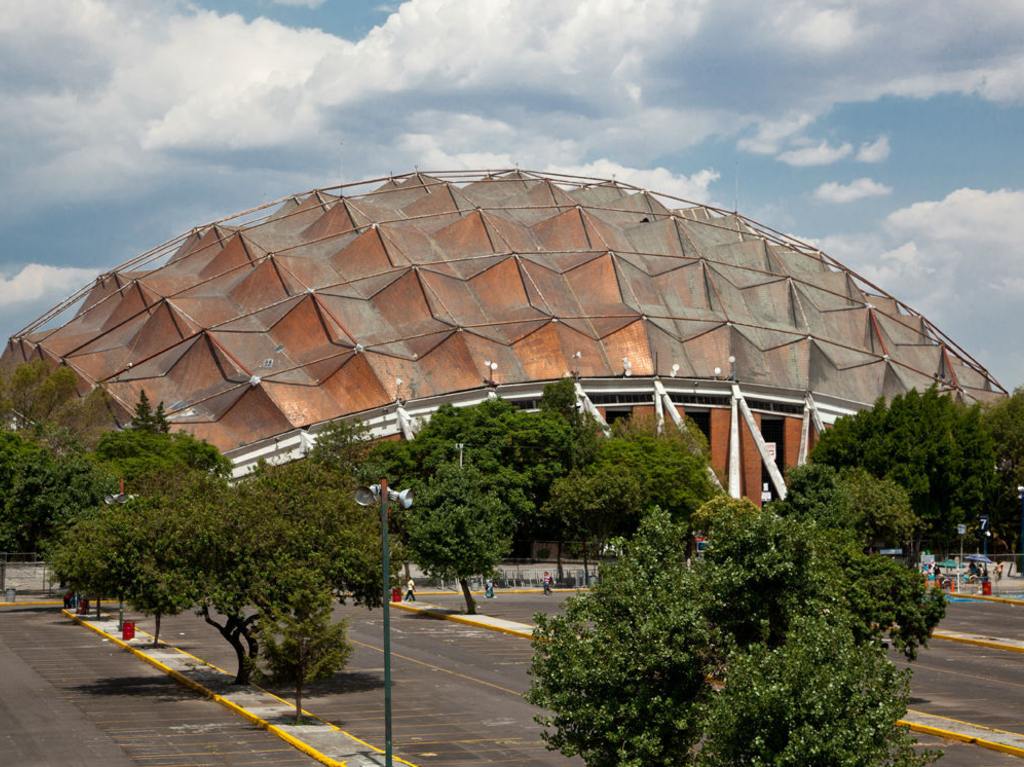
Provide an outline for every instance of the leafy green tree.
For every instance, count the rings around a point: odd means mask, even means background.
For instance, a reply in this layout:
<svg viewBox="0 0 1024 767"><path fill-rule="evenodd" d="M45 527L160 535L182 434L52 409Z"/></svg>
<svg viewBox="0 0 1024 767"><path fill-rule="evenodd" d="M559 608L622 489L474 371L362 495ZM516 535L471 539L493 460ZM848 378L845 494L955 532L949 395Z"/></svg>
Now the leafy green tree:
<svg viewBox="0 0 1024 767"><path fill-rule="evenodd" d="M832 765L836 767L912 767L928 763L936 755L915 753L912 736L895 722L905 713L909 698L909 671L898 671L879 648L858 643L841 615L800 616L786 642L774 649L759 643L730 657L723 687L711 699L704 728L705 738L697 762L703 767L733 767L737 765Z"/></svg>
<svg viewBox="0 0 1024 767"><path fill-rule="evenodd" d="M346 626L345 622L333 623L331 618L332 602L330 589L313 574L306 572L298 577L298 581L282 603L276 604L262 616L258 630L262 648L259 678L275 685L293 685L295 690L295 724L301 724L303 690L308 683L329 677L344 667L353 649L346 639Z"/></svg>
<svg viewBox="0 0 1024 767"><path fill-rule="evenodd" d="M147 428L134 428L109 432L100 439L95 452L97 458L113 475L126 480L130 493L143 492L151 487L156 487L176 475L190 471L200 471L226 476L230 469L230 462L213 446L186 433L167 433Z"/></svg>
<svg viewBox="0 0 1024 767"><path fill-rule="evenodd" d="M860 467L845 468L838 472L830 466L822 464L809 464L791 469L787 475L788 495L784 502L775 502L774 510L779 514L813 520L830 529L851 531L864 547L897 546L909 542L920 521L913 512L907 492L893 480L876 478Z"/></svg>
<svg viewBox="0 0 1024 767"><path fill-rule="evenodd" d="M685 558L686 527L658 509L649 514L617 563L606 567L603 579L592 592L570 599L562 616L538 616L529 700L552 713L539 717L547 743L567 755L580 755L589 767L620 765L789 765L828 764L907 767L924 762L913 755L909 736L895 725L907 704L907 674L895 671L874 635L866 635L855 603L842 597L846 586L831 550L837 535L812 520L784 517L740 503L711 502L699 512L710 535L705 557L688 567Z"/></svg>
<svg viewBox="0 0 1024 767"><path fill-rule="evenodd" d="M441 407L422 428L414 440L403 442L383 442L374 447L365 467L364 482L386 476L393 485L413 488L417 493L422 492L439 468L458 460L458 443L463 445L463 464L474 466L483 476L487 486L513 510L521 538L528 539L544 528L548 521L538 514L549 494L552 482L570 469L565 462L572 451L573 435L570 424L555 411L528 412L503 399L493 399L474 406L458 408L447 406Z"/></svg>
<svg viewBox="0 0 1024 767"><path fill-rule="evenodd" d="M686 528L672 523L668 514L657 509L645 517L636 536L626 544L621 559L604 567L601 580L590 593L568 600L563 615L538 615L531 672L533 682L526 699L550 712L537 717L547 729L543 735L546 744L569 757L579 755L588 767L652 767L691 764L690 754L702 735L702 706L710 699L711 629L700 608L700 595L685 563Z"/></svg>
<svg viewBox="0 0 1024 767"><path fill-rule="evenodd" d="M709 621L722 630L740 648L761 643L772 649L785 642L794 621L798 615L842 608L842 602L828 585L835 576L823 564L819 549L821 538L813 524L778 516L767 511L752 515L744 504L723 504L711 523L703 559L695 571L707 600L705 611Z"/></svg>
<svg viewBox="0 0 1024 767"><path fill-rule="evenodd" d="M1023 547L1020 538L1020 503L1017 488L1024 485L1024 387L1018 387L1011 396L986 407L982 415L983 423L994 445L996 456L996 482L991 510L991 525L996 541L1007 541L1014 551L1020 553Z"/></svg>
<svg viewBox="0 0 1024 767"><path fill-rule="evenodd" d="M102 506L82 516L66 529L50 548L47 554L48 562L63 584L80 593L94 595L97 617L100 617L101 597L108 596L123 598L130 591L133 577L133 555L126 532L130 527L125 517L125 510L119 506Z"/></svg>
<svg viewBox="0 0 1024 767"><path fill-rule="evenodd" d="M672 515L674 520L685 521L706 501L718 493L707 471L707 461L703 454L693 452L684 436L668 431L660 436L645 428L632 429L628 428L619 430L611 437L600 442L590 471L597 474L629 474L640 488L636 504L643 509L658 506Z"/></svg>
<svg viewBox="0 0 1024 767"><path fill-rule="evenodd" d="M844 548L839 544L831 550L836 558L836 570L843 575L838 590L852 617L851 624L859 641L873 641L880 645L886 638L911 661L916 658L918 648L925 645L932 632L945 615L946 603L944 595L937 588L930 588L917 572L883 556L863 553L856 545L848 545Z"/></svg>
<svg viewBox="0 0 1024 767"><path fill-rule="evenodd" d="M0 508L0 547L10 551L38 551L45 548L52 539L84 513L100 504L105 494L111 492L114 486L113 479L88 456L76 451L58 457L46 447L27 440L15 433L0 433L0 488L3 492L3 504Z"/></svg>
<svg viewBox="0 0 1024 767"><path fill-rule="evenodd" d="M102 433L114 427L115 422L109 399L101 387L96 387L83 396L79 395L79 379L70 368L63 366L54 367L41 359L21 364L7 370L0 380L0 420L14 429L30 435L60 454L68 451L92 448Z"/></svg>
<svg viewBox="0 0 1024 767"><path fill-rule="evenodd" d="M819 538L816 548L825 564L825 571L839 577L834 587L835 598L844 602L853 619L851 623L859 641L881 643L886 637L910 659L915 659L918 647L923 646L945 613L945 599L938 590L928 588L917 572L883 556L865 553L865 549L878 541L906 541L916 524L905 492L891 481L876 479L860 469L848 469L838 472L826 465L809 465L790 471L787 478L790 491L785 500L772 503L769 511L802 524L806 538Z"/></svg>
<svg viewBox="0 0 1024 767"><path fill-rule="evenodd" d="M812 454L812 462L837 468L860 467L877 477L891 479L907 490L913 511L921 522L920 535L947 549L954 536L956 524L975 517L987 508L994 488L996 458L991 436L983 427L980 406L966 406L932 388L922 394L913 390L892 400L891 404L881 400L871 409L838 420L833 428L825 432Z"/></svg>
<svg viewBox="0 0 1024 767"><path fill-rule="evenodd" d="M416 503L406 514L408 544L415 561L431 576L457 579L462 588L468 614L475 614L475 602L470 592L468 580L471 576L490 573L498 562L510 552L515 521L512 507L498 494L482 471L471 465L460 467L455 463L440 466L427 486L416 498Z"/></svg>
<svg viewBox="0 0 1024 767"><path fill-rule="evenodd" d="M589 584L589 551L592 545L599 556L604 546L613 536L621 536L635 531L640 515L640 486L633 474L575 470L566 476L554 481L545 513L560 518L564 527L579 537L583 544L585 581Z"/></svg>
<svg viewBox="0 0 1024 767"><path fill-rule="evenodd" d="M353 500L351 479L317 461L298 461L280 466L262 466L232 487L208 474L209 487L192 498L188 506L193 576L198 587L198 612L231 646L237 657L236 683L245 684L259 655L260 644L257 629L261 614L269 614L275 605L285 603L294 587L292 573L309 570L325 583L339 600L378 606L381 596L378 519L375 510L358 507Z"/></svg>
<svg viewBox="0 0 1024 767"><path fill-rule="evenodd" d="M179 614L197 603L198 594L190 554L189 538L194 534L189 516L179 512L192 494L205 492L210 482L199 473L179 477L177 483L165 487L161 493L133 497L122 507L123 541L121 545L130 554L133 564L126 596L128 602L138 611L154 617L155 627L153 645L159 644L162 618Z"/></svg>

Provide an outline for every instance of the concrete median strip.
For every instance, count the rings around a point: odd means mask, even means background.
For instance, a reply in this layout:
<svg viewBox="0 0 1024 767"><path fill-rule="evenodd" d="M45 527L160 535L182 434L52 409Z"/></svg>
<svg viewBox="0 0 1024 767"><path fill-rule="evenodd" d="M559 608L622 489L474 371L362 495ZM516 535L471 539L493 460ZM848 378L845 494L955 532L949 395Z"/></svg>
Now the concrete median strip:
<svg viewBox="0 0 1024 767"><path fill-rule="evenodd" d="M898 722L913 731L972 744L985 748L1024 758L1024 735L974 724L914 710L908 710L904 718ZM393 606L407 611L525 638L532 638L535 627L531 625L483 615L468 616L449 609L425 603L403 603L393 603ZM937 632L936 637L956 641L965 641L976 636L952 632ZM970 643L978 644L985 640L996 642L1013 642L978 636L976 641ZM966 638L952 640L953 633ZM1018 651L1024 652L1024 643L1020 643L1022 648ZM1009 649L1000 645L1000 649ZM990 644L982 646L998 646Z"/></svg>
<svg viewBox="0 0 1024 767"><path fill-rule="evenodd" d="M1024 735L918 711L908 710L906 716L898 722L916 732L972 744L991 750L1019 757L1024 758Z"/></svg>
<svg viewBox="0 0 1024 767"><path fill-rule="evenodd" d="M1012 639L962 632L942 630L937 630L932 632L932 638L948 641L961 643L1013 652L1024 653L1024 641Z"/></svg>
<svg viewBox="0 0 1024 767"><path fill-rule="evenodd" d="M1015 598L991 595L972 594L968 594L960 592L951 592L946 595L952 599L961 599L981 601L1024 606L1024 599L1019 599Z"/></svg>
<svg viewBox="0 0 1024 767"><path fill-rule="evenodd" d="M125 641L117 636L117 620L112 618L88 618L64 609L63 613L79 624L88 628L170 676L178 682L208 697L276 736L320 763L332 767L377 767L384 764L383 751L305 710L302 714L316 721L310 724L294 725L294 705L255 685L240 687L231 685L231 674L181 649L162 643L154 648L151 644L151 636L141 631L136 639ZM412 767L417 765L395 756L396 762Z"/></svg>
<svg viewBox="0 0 1024 767"><path fill-rule="evenodd" d="M533 636L534 626L491 616L481 615L465 615L449 608L418 602L393 602L390 606L410 612L425 615L433 618L446 620L529 639Z"/></svg>

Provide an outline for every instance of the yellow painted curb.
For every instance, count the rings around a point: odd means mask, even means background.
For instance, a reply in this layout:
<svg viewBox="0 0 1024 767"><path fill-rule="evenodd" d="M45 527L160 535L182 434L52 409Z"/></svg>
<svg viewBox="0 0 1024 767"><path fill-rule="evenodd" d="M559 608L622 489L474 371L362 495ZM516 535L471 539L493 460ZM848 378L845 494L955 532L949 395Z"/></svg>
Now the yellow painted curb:
<svg viewBox="0 0 1024 767"><path fill-rule="evenodd" d="M949 597L1001 603L1024 606L1024 600L1004 597L981 595L975 595L959 593L948 593Z"/></svg>
<svg viewBox="0 0 1024 767"><path fill-rule="evenodd" d="M979 746L991 750L1019 757L1024 758L1024 749L944 729L900 719L897 724L908 728L912 731L945 738ZM959 720L949 719L949 721L975 726Z"/></svg>
<svg viewBox="0 0 1024 767"><path fill-rule="evenodd" d="M952 636L933 632L931 638L990 648L998 649L1011 652L1024 653L1024 646L1007 644L994 639L988 639Z"/></svg>
<svg viewBox="0 0 1024 767"><path fill-rule="evenodd" d="M25 601L16 601L12 602L0 601L0 607L34 606L56 606L63 607L63 600L27 600Z"/></svg>
<svg viewBox="0 0 1024 767"><path fill-rule="evenodd" d="M494 625L479 621L470 616L440 612L429 608L422 608L397 602L391 603L392 607L427 616L435 619L448 620L459 623L519 637L529 639L533 639L533 633L525 631Z"/></svg>
<svg viewBox="0 0 1024 767"><path fill-rule="evenodd" d="M152 657L67 610L61 610L66 616L116 644L152 666L160 670L181 684L213 700L259 727L273 734L316 761L329 767L348 767L346 762L334 759L324 754L277 726L261 718L230 700L216 693ZM322 719L303 708L301 713L320 722L378 753L385 753L381 749ZM229 676L228 672L182 649L160 642L161 646L175 651ZM274 694L256 685L249 685L282 703L294 708L294 705ZM394 760L410 767L419 766L395 755ZM138 633L153 636L147 632L140 631Z"/></svg>

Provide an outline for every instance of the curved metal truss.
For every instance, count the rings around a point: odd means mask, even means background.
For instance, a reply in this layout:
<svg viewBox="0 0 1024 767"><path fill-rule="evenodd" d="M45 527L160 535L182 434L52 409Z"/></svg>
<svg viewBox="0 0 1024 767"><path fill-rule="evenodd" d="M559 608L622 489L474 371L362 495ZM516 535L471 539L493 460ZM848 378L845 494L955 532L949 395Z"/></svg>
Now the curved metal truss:
<svg viewBox="0 0 1024 767"><path fill-rule="evenodd" d="M619 378L733 380L803 399L805 392L857 409L879 398L936 385L975 401L1006 394L987 370L924 317L822 252L741 215L612 181L521 170L414 173L310 191L195 228L103 275L11 337L3 356L10 360L41 358L76 371L84 389L101 384L127 412L143 388L152 400L165 402L171 423L232 451L352 414L372 414L403 401L420 402L574 375L584 382Z"/></svg>

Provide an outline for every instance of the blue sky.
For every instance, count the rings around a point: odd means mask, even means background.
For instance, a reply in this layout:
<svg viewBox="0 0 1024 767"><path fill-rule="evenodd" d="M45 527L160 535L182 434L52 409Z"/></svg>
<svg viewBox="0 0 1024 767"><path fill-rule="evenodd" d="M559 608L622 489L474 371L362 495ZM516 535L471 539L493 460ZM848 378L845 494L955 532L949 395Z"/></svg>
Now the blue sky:
<svg viewBox="0 0 1024 767"><path fill-rule="evenodd" d="M669 193L738 209L769 225L809 240L921 311L989 368L1008 388L1024 383L1024 353L1016 329L1024 307L1024 6L1013 2L924 4L900 1L854 4L816 0L631 0L552 3L548 0L414 0L404 3L316 0L11 0L0 23L0 243L0 333L9 334L104 269L197 224L303 189L409 169L519 166L608 176Z"/></svg>

